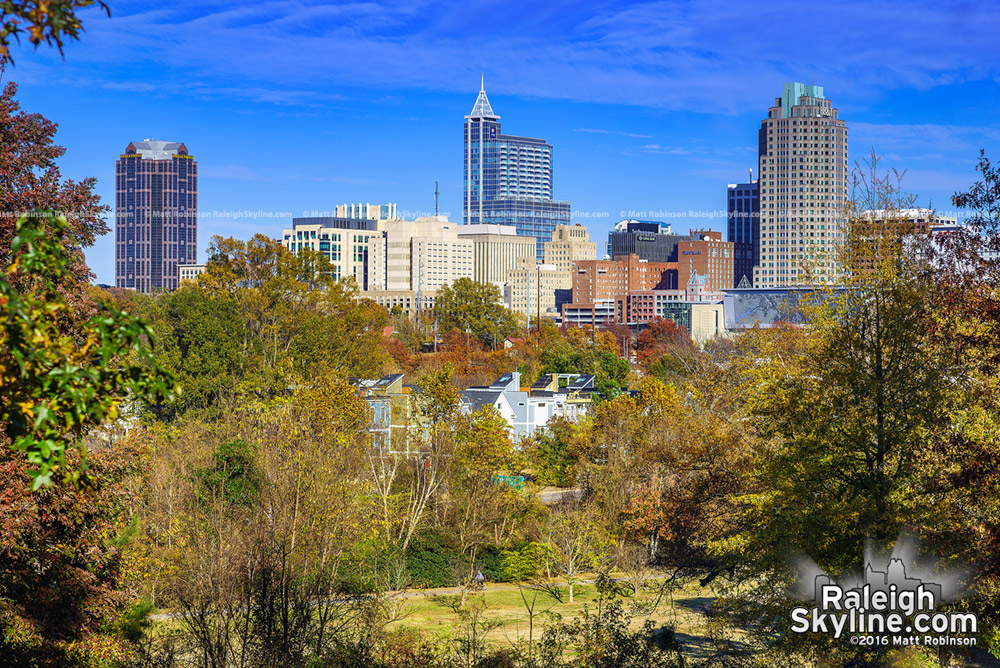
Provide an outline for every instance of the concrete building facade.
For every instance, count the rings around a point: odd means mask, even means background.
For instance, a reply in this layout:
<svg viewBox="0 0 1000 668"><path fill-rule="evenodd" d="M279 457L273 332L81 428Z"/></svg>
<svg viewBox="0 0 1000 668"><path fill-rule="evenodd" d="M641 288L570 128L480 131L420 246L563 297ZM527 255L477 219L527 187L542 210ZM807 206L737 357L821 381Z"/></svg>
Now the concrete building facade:
<svg viewBox="0 0 1000 668"><path fill-rule="evenodd" d="M571 272L575 261L597 260L597 243L590 241L587 228L579 224L573 225L558 225L553 232L551 240L544 243L544 265L555 265L559 271ZM572 287L568 285L564 287Z"/></svg>
<svg viewBox="0 0 1000 668"><path fill-rule="evenodd" d="M848 194L848 128L820 86L786 82L781 93L762 122L758 137L760 217L760 259L754 270L753 286L763 288L810 284L836 284L840 279L841 271L836 257L844 238L844 209Z"/></svg>
<svg viewBox="0 0 1000 668"><path fill-rule="evenodd" d="M306 218L293 218L293 227L282 231L282 244L294 253L307 248L324 254L331 264L335 281L354 276L359 290L385 290L385 240L384 221L355 218L331 217L310 217Z"/></svg>
<svg viewBox="0 0 1000 668"><path fill-rule="evenodd" d="M502 292L507 279L508 271L517 267L521 258L530 258L533 262L536 255L536 243L534 238L517 235L514 226L476 224L459 226L458 230L459 238L473 242L473 279L478 282L495 284Z"/></svg>
<svg viewBox="0 0 1000 668"><path fill-rule="evenodd" d="M563 289L572 282L571 271L561 271L555 264L538 264L533 257L520 258L515 268L509 270L507 276L507 306L514 312L527 315L527 322L537 322L537 317L555 317L555 302L556 290Z"/></svg>

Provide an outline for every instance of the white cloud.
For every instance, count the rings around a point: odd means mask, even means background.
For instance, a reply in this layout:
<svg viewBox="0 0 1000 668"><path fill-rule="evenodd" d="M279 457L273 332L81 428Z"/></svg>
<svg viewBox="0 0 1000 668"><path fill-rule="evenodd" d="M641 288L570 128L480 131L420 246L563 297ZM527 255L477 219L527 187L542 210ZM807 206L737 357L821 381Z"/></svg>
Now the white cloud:
<svg viewBox="0 0 1000 668"><path fill-rule="evenodd" d="M871 99L901 88L925 89L969 81L995 79L1000 58L1000 6L991 4L897 3L882 0L821 5L794 3L754 6L733 2L651 2L595 10L563 2L528 7L504 3L386 2L265 2L251 4L183 3L152 9L138 3L117 4L111 21L90 12L83 41L67 52L67 64L119 66L114 78L142 80L144 63L163 70L167 81L179 86L192 75L207 82L206 94L242 95L233 81L245 82L246 91L269 91L253 99L276 103L310 103L312 93L335 94L338 86L473 91L481 72L486 71L489 90L528 96L715 113L741 113L768 103L782 80L808 80L814 73L835 99L851 96Z"/></svg>

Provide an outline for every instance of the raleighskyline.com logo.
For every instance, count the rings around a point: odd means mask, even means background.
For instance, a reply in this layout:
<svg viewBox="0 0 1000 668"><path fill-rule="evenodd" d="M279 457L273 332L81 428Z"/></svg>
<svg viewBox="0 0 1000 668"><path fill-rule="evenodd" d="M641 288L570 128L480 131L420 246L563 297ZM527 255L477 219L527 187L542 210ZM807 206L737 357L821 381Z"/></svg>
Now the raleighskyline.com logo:
<svg viewBox="0 0 1000 668"><path fill-rule="evenodd" d="M843 577L839 583L818 568L814 562L804 557L799 559L800 584L799 595L814 605L793 608L790 615L792 632L830 635L835 639L847 638L851 644L861 646L975 646L979 620L974 613L951 610L940 610L941 606L958 598L960 573L939 571L934 573L914 565L915 541L904 534L898 539L891 555L879 558L867 547L864 573ZM911 567L917 577L908 577L907 564Z"/></svg>

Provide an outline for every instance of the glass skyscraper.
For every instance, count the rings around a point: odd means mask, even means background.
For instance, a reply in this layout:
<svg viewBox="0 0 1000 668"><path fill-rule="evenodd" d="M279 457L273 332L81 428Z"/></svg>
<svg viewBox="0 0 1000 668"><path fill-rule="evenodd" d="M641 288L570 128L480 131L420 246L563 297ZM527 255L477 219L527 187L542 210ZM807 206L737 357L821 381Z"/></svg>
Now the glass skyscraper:
<svg viewBox="0 0 1000 668"><path fill-rule="evenodd" d="M197 245L197 164L183 143L147 140L129 144L116 163L116 260L116 287L132 289L145 293L175 290L179 282L178 265L195 265Z"/></svg>
<svg viewBox="0 0 1000 668"><path fill-rule="evenodd" d="M752 180L748 183L728 184L727 194L728 233L727 241L734 243L734 275L733 286L738 286L745 280L752 288L754 267L757 265L760 251L760 206L759 183Z"/></svg>
<svg viewBox="0 0 1000 668"><path fill-rule="evenodd" d="M553 200L553 147L542 139L501 134L499 116L494 113L482 85L472 112L464 118L464 220L466 224L488 223L514 226L518 235L536 238L536 260L543 262L545 241L550 241L557 225L570 223L570 203Z"/></svg>

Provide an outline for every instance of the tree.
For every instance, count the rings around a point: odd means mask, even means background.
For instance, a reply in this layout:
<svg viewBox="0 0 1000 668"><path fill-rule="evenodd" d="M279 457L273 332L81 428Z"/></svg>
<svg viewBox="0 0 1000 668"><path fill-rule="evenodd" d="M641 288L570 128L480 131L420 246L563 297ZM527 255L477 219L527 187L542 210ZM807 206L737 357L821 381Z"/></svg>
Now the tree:
<svg viewBox="0 0 1000 668"><path fill-rule="evenodd" d="M979 402L971 393L970 367L934 335L936 302L933 267L923 249L928 238L910 233L901 212L912 200L894 179L878 173L875 159L860 174L848 213L850 226L840 263L845 267L845 290L821 290L805 307L811 328L753 332L736 345L744 350L744 391L754 429L766 441L758 450L751 485L737 502L742 506L738 539L720 542L740 567L739 583L750 586L739 598L747 604L739 621L752 627L766 619L786 619L788 602L780 593L793 576L785 558L791 548L803 551L835 578L860 567L867 539L888 546L904 527L926 527L930 533L947 530L955 512L942 494L948 486L940 472L956 463L940 457L942 447L981 428L982 423L956 419L966 405ZM833 644L828 638L793 636L784 625L767 622L768 630L756 639L779 653L823 660L830 665L884 665L888 660L885 649L868 653Z"/></svg>
<svg viewBox="0 0 1000 668"><path fill-rule="evenodd" d="M96 665L101 659L123 661L131 655L128 639L121 632L120 621L128 606L126 552L130 538L135 488L129 482L139 474L139 448L131 441L114 448L93 453L88 462L89 486L61 485L33 491L25 462L13 451L0 446L0 574L0 664L12 666L53 666ZM80 466L79 456L71 451L66 458L66 466Z"/></svg>
<svg viewBox="0 0 1000 668"><path fill-rule="evenodd" d="M81 456L80 466L66 466L66 447L73 444L83 453L81 438L93 428L118 418L122 405L132 401L152 402L172 400L174 388L171 376L152 358L150 327L110 304L102 304L98 313L81 325L78 337L64 333L65 324L75 321L75 313L55 286L72 271L71 254L67 248L68 222L51 214L46 218L21 218L11 245L12 263L0 278L0 425L9 447L24 452L35 489L53 484L53 475L61 475L65 482L86 480L86 463ZM14 287L15 283L31 286L31 291L23 294Z"/></svg>
<svg viewBox="0 0 1000 668"><path fill-rule="evenodd" d="M62 55L65 37L76 41L83 30L81 22L77 14L78 10L97 5L110 16L110 10L104 2L92 0L52 0L45 2L34 0L4 0L0 5L0 65L5 60L11 60L10 51L11 36L20 42L20 35L26 31L23 26L27 26L28 41L36 47L43 42L47 45L55 45Z"/></svg>
<svg viewBox="0 0 1000 668"><path fill-rule="evenodd" d="M96 179L88 178L78 182L62 178L56 161L65 153L65 149L52 143L58 126L39 114L29 114L22 111L16 99L17 85L8 81L0 95L0 210L5 213L0 219L0 248L8 249L17 233L16 226L19 217L33 214L39 210L50 210L66 219L64 238L68 265L54 285L82 319L92 315L83 287L93 276L85 263L82 250L92 245L97 237L109 232L105 217L109 210L95 193ZM53 15L58 15L58 3L49 4ZM13 276L17 282L26 276ZM12 3L0 3L1 8ZM4 42L0 38L0 52ZM24 286L14 282L19 289Z"/></svg>
<svg viewBox="0 0 1000 668"><path fill-rule="evenodd" d="M498 474L512 474L518 472L519 466L508 431L509 426L494 408L488 407L470 416L461 416L456 420L455 445L448 472L449 524L455 532L458 544L469 559L464 582L471 582L475 572L479 548L486 543L502 544L513 531L524 513L523 495L512 487L497 481ZM463 589L462 602L464 608L465 593Z"/></svg>
<svg viewBox="0 0 1000 668"><path fill-rule="evenodd" d="M435 302L435 319L439 332L446 332L454 329L471 334L491 347L495 347L506 338L512 336L517 330L516 320L511 312L503 306L501 295L498 288L492 284L479 283L467 278L460 278L451 285L446 285L438 290Z"/></svg>
<svg viewBox="0 0 1000 668"><path fill-rule="evenodd" d="M606 567L612 544L599 520L596 509L580 504L572 504L553 514L550 530L550 540L556 565L568 584L568 603L573 604L575 585L579 582L581 574L591 569L603 572Z"/></svg>

